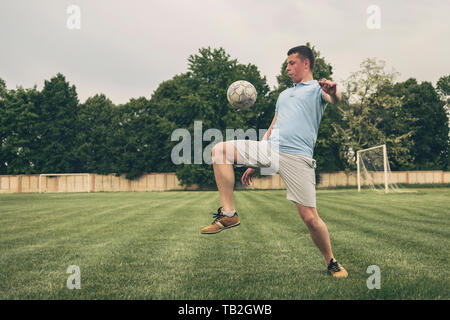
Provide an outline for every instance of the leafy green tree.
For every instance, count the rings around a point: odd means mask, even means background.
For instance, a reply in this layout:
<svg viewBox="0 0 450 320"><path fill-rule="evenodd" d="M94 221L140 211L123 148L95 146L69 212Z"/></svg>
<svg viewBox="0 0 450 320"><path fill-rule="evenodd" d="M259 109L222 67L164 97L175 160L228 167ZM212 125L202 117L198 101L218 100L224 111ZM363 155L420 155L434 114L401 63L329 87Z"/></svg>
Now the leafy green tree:
<svg viewBox="0 0 450 320"><path fill-rule="evenodd" d="M151 97L151 103L155 106L156 112L159 116L175 124L177 128L186 129L190 132L192 139L192 151L194 142L194 121L202 121L203 132L211 127L220 130L224 139L226 138L226 129L241 129L245 131L251 128L256 130L267 129L273 116L274 107L268 104L266 95L269 91L266 78L262 77L257 67L251 64L245 65L241 64L235 59L231 59L223 48L214 49L209 48L201 48L197 54L191 55L188 59L188 71L162 83ZM253 107L248 110L239 110L231 107L227 100L226 93L230 84L241 79L251 82L255 87L258 93L257 101ZM181 164L176 167L177 176L185 185L197 184L207 187L215 187L215 181L212 166L207 164ZM210 144L220 142L219 141L202 141L202 149ZM235 170L237 182L245 168ZM169 142L171 148L180 142ZM170 140L170 136L166 138Z"/></svg>
<svg viewBox="0 0 450 320"><path fill-rule="evenodd" d="M6 86L6 82L2 79L0 77L0 94L2 94L7 90Z"/></svg>
<svg viewBox="0 0 450 320"><path fill-rule="evenodd" d="M450 75L446 75L448 76L443 76L438 80L437 85L437 91L442 101L444 101L445 105L444 107L446 112L449 119L449 127L450 125Z"/></svg>
<svg viewBox="0 0 450 320"><path fill-rule="evenodd" d="M437 85L437 90L439 94L440 94L447 99L449 99L450 93L450 75L445 75L447 76L443 76L438 80Z"/></svg>
<svg viewBox="0 0 450 320"><path fill-rule="evenodd" d="M171 148L169 143L171 132L175 129L175 125L165 118L158 115L149 100L144 97L136 99L132 99L126 104L116 107L113 114L111 129L112 134L107 136L106 145L112 154L111 159L113 166L111 170L117 174L126 174L126 178L131 179L136 179L146 173L153 172L165 172L174 171L174 165L170 162Z"/></svg>
<svg viewBox="0 0 450 320"><path fill-rule="evenodd" d="M385 62L370 58L363 61L360 70L351 74L351 76L346 80L342 103L338 107L344 122L332 124L335 130L333 137L336 142L340 144L340 150L339 154L343 163L347 169L356 169L356 151L378 145L383 144L387 145L391 167L394 169L401 166L406 167L414 158L411 149L413 145L412 135L416 132L408 126L414 122L415 118L410 118L399 127L397 121L398 117L405 114L401 98L387 93L385 89L392 86L396 73L385 71Z"/></svg>
<svg viewBox="0 0 450 320"><path fill-rule="evenodd" d="M411 78L404 82L396 83L391 89L387 88L383 91L395 97L401 98L402 104L402 109L395 122L396 128L408 128L415 133L412 136L411 154L414 159L410 166L404 166L400 169L406 169L410 168L422 170L446 169L448 165L448 136L449 132L448 125L448 116L445 109L445 103L441 98L431 83L427 82L418 83L416 79ZM415 122L407 121L410 119L415 119Z"/></svg>
<svg viewBox="0 0 450 320"><path fill-rule="evenodd" d="M35 162L36 167L39 172L48 173L80 172L82 164L78 162L76 155L76 139L78 128L78 99L75 86L68 83L63 75L59 73L56 76L45 82L44 87L41 92L41 100L36 109L36 114L39 120L36 126L37 136L37 145L40 152L36 155Z"/></svg>
<svg viewBox="0 0 450 320"><path fill-rule="evenodd" d="M82 165L82 171L87 172L93 172L101 174L108 174L112 172L112 163L113 155L112 150L108 144L108 136L112 135L111 126L114 104L104 94L98 94L87 99L84 103L79 105L77 143L76 155Z"/></svg>
<svg viewBox="0 0 450 320"><path fill-rule="evenodd" d="M445 103L444 107L448 120L449 134L449 138L447 141L447 169L445 170L450 170L450 156L448 155L449 151L448 150L450 142L449 140L450 138L450 75L446 75L448 76L443 76L438 80L437 85L437 91L440 96L442 101Z"/></svg>
<svg viewBox="0 0 450 320"><path fill-rule="evenodd" d="M7 127L7 107L8 91L6 87L6 82L0 78L0 148L0 174L6 174L8 167L7 168L8 161L7 152L5 152L5 147L9 135L9 131Z"/></svg>
<svg viewBox="0 0 450 320"><path fill-rule="evenodd" d="M5 82L0 79L0 140L1 144L0 155L0 174L28 174L36 172L35 161L34 159L38 150L36 142L37 137L35 130L38 118L35 112L40 99L40 94L35 87L31 89L24 89L20 86L15 90L7 90Z"/></svg>

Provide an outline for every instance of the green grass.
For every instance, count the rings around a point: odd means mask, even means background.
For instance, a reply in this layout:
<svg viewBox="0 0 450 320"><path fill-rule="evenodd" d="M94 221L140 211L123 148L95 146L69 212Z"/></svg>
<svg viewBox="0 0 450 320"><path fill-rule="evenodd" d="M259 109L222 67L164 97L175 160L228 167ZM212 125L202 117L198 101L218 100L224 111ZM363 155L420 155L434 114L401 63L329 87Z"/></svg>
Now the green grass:
<svg viewBox="0 0 450 320"><path fill-rule="evenodd" d="M318 211L330 231L334 254L350 273L347 279L334 279L327 275L323 258L312 242L306 227L299 217L294 204L285 198L285 191L240 191L235 193L235 201L241 220L241 226L213 235L199 235L200 228L212 222L212 213L220 204L217 192L186 192L55 194L28 194L0 195L0 299L363 299L449 299L450 188L406 190L412 192L385 195L367 191L360 194L353 190L324 190L317 193ZM78 265L81 270L81 290L69 290L66 286L68 265ZM368 290L366 281L369 276L366 271L371 264L381 268L381 289Z"/></svg>

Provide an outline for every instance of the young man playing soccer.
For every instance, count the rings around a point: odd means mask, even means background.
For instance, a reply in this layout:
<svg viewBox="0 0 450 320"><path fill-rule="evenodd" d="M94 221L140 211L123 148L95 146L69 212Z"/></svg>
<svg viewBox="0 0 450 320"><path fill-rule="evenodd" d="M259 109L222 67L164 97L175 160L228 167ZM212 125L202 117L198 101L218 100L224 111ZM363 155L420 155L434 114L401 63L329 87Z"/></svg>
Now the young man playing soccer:
<svg viewBox="0 0 450 320"><path fill-rule="evenodd" d="M219 143L212 150L213 167L222 205L218 210L213 223L201 230L201 234L214 234L226 229L240 225L238 214L235 210L233 197L234 177L233 164L254 167L269 167L278 172L286 185L287 193L287 199L294 202L302 219L308 228L313 241L323 255L329 272L335 277L344 278L348 276L347 272L334 258L331 248L330 238L326 225L318 215L316 208L315 183L315 171L316 163L313 157L313 150L317 137L320 122L327 103L335 103L341 100L341 95L335 82L324 79L320 81L313 80L314 56L311 49L305 46L298 46L289 50L286 69L294 84L279 95L273 120L268 130L261 141L248 140L238 140ZM256 170L249 167L242 177L242 184L249 185Z"/></svg>

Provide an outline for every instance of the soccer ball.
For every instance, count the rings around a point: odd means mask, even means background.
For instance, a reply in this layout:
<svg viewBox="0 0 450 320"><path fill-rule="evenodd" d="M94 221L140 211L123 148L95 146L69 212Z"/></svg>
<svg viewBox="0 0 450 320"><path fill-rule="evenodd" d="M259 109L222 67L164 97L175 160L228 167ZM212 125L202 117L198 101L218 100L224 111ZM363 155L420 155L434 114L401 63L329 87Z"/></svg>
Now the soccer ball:
<svg viewBox="0 0 450 320"><path fill-rule="evenodd" d="M251 107L255 103L257 96L257 92L254 86L250 82L243 80L238 80L230 85L227 91L227 98L229 102L233 107L241 109L247 109Z"/></svg>

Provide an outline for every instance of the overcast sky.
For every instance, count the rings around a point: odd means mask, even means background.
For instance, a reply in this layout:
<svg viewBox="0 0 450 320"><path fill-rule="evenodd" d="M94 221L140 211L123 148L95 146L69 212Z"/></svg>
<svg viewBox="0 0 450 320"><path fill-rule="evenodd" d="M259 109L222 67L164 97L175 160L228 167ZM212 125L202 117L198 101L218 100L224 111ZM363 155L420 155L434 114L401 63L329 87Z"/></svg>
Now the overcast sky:
<svg viewBox="0 0 450 320"><path fill-rule="evenodd" d="M450 4L448 0L371 1L243 0L122 0L0 0L0 76L11 90L18 85L28 88L36 84L40 90L45 82L59 72L65 75L69 82L76 85L80 102L97 93L103 93L117 104L142 96L149 97L161 82L187 70L187 58L201 47L222 47L242 64L254 63L273 87L288 49L310 41L333 66L335 80L342 81L359 68L360 63L367 57L376 57L386 61L389 71L393 68L400 73L399 81L412 77L435 84L440 77L450 73L450 29L448 19ZM67 27L68 14L67 9L71 4L80 7L81 28L72 30ZM369 29L366 22L373 14L366 11L371 4L380 7L381 29Z"/></svg>

